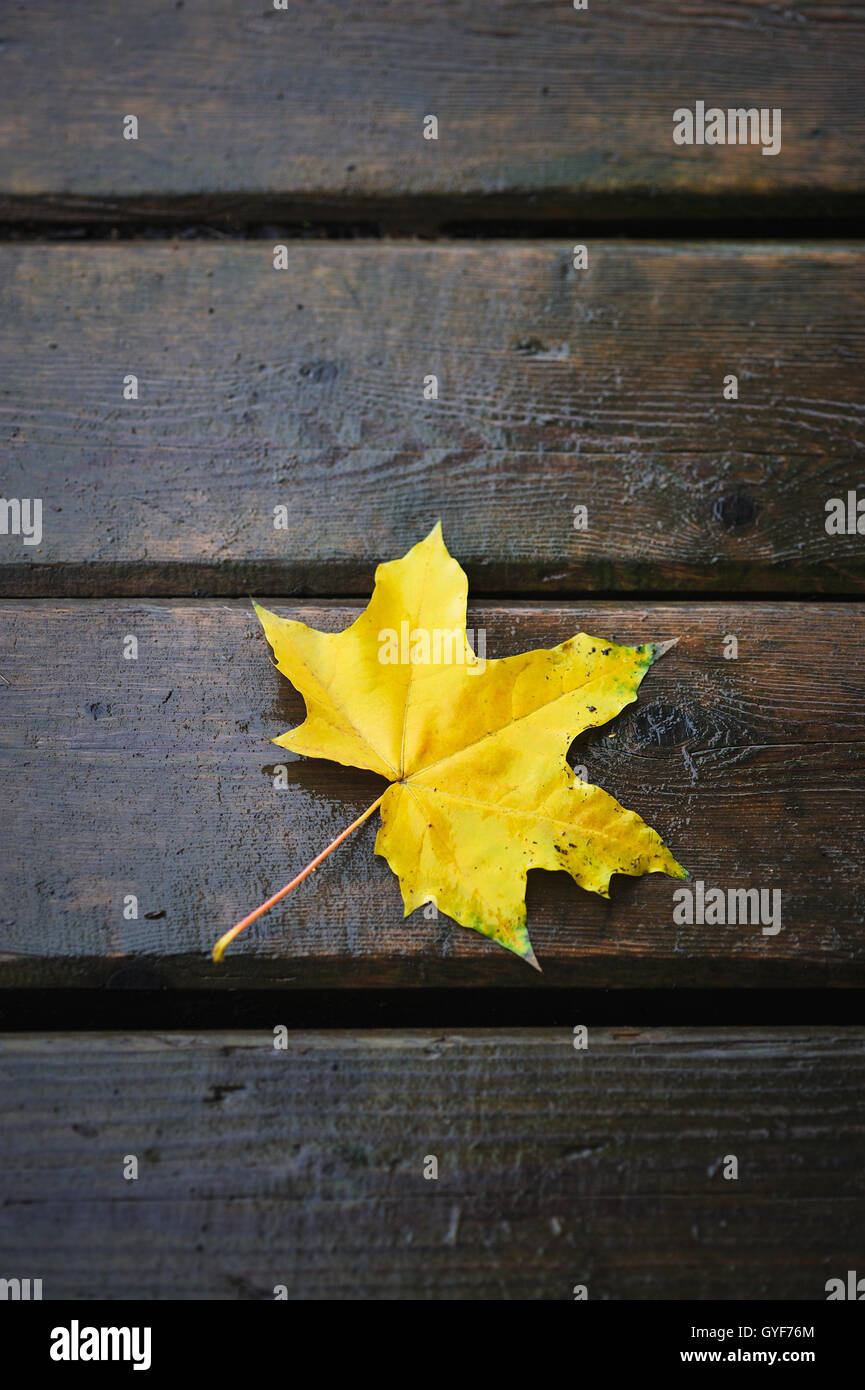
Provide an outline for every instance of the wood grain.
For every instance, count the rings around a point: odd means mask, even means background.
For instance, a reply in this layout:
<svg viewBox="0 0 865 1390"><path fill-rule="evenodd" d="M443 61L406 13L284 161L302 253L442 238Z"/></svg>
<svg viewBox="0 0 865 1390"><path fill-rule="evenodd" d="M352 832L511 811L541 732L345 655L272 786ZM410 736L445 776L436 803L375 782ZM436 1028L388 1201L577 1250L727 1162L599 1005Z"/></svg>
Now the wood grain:
<svg viewBox="0 0 865 1390"><path fill-rule="evenodd" d="M441 1032L293 1033L285 1050L274 1050L272 1032L1 1036L0 1067L5 1114L0 1145L5 1200L0 1208L0 1257L5 1272L42 1278L44 1299L272 1299L277 1284L293 1299L572 1299L575 1284L586 1284L589 1299L825 1299L825 1281L859 1267L865 1190L861 1163L865 1029L589 1030L587 1050L574 1050L572 1029ZM123 1181L124 1155L138 1156L138 1180ZM422 1178L426 1156L438 1158L438 1180ZM722 1176L727 1155L738 1158L738 1179Z"/></svg>
<svg viewBox="0 0 865 1390"><path fill-rule="evenodd" d="M285 12L223 0L166 5L162 0L94 0L57 8L17 5L4 17L0 122L0 216L90 220L209 216L359 219L432 228L494 216L583 220L612 214L638 222L648 214L763 217L776 207L795 219L830 218L848 210L865 186L865 126L859 92L865 42L865 24L858 4L795 0L780 6L765 0L676 0L661 7L607 0L582 14L554 0L492 0L481 9L471 0L441 6L415 0L370 5L356 0L300 0ZM714 105L782 108L782 153L765 158L757 146L679 147L673 143L673 112L698 100ZM438 141L423 139L423 119L432 112L440 122ZM126 113L139 117L138 141L121 137Z"/></svg>
<svg viewBox="0 0 865 1390"><path fill-rule="evenodd" d="M290 243L287 272L273 270L271 244L8 245L0 249L0 435L3 496L43 499L41 545L0 534L0 587L5 595L367 594L377 561L402 553L439 518L477 593L862 593L865 583L862 537L826 535L826 501L858 488L862 430L864 252L848 245L597 243L586 272L575 272L566 245L544 242L474 245ZM139 400L123 401L124 376L139 377ZM439 377L439 400L423 400L424 376ZM724 377L739 377L739 400L723 401ZM588 508L588 529L574 530L574 507ZM286 508L285 529L273 527L278 506Z"/></svg>
<svg viewBox="0 0 865 1390"><path fill-rule="evenodd" d="M0 610L0 694L0 765L6 817L0 900L0 987L256 988L481 986L564 987L821 987L865 983L865 743L862 736L864 613L858 604L504 604L469 608L469 626L485 631L488 657L556 644L579 629L624 642L680 640L646 677L638 701L610 726L576 740L571 761L659 831L693 878L710 887L780 890L782 930L773 936L753 926L673 925L674 879L616 877L609 902L579 890L565 874L529 873L529 926L543 976L474 932L416 913L404 920L397 881L373 850L376 819L360 830L280 907L253 925L218 967L208 956L216 937L295 874L378 796L384 786L374 775L290 755L267 742L303 719L303 701L269 663L269 651L248 602L6 602ZM359 609L332 604L276 605L280 610L331 631L347 626ZM123 920L125 895L138 896L139 917ZM127 634L138 638L138 660L121 657ZM725 638L738 636L738 660L724 659ZM274 784L278 766L286 767L284 790Z"/></svg>

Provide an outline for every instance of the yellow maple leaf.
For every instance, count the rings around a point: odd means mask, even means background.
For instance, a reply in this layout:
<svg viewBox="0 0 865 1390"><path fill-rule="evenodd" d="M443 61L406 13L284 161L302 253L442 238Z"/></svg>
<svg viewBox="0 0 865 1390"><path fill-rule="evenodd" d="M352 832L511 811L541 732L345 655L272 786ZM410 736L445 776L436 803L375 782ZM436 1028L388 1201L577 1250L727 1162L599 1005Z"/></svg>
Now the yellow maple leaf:
<svg viewBox="0 0 865 1390"><path fill-rule="evenodd" d="M479 931L537 967L526 927L525 888L528 869L566 870L579 886L608 898L611 875L662 872L678 878L688 877L656 832L602 789L577 779L565 758L577 733L604 724L634 699L646 671L665 647L619 645L579 633L558 646L497 660L476 657L466 634L467 577L445 548L440 525L401 559L378 566L370 605L346 631L329 635L254 605L279 669L303 695L308 713L302 725L272 741L291 751L373 771L388 779L388 789L335 843L380 806L381 823L375 847L399 879L406 915L428 901L464 927ZM213 952L218 960L232 936L303 877L307 871L222 939Z"/></svg>

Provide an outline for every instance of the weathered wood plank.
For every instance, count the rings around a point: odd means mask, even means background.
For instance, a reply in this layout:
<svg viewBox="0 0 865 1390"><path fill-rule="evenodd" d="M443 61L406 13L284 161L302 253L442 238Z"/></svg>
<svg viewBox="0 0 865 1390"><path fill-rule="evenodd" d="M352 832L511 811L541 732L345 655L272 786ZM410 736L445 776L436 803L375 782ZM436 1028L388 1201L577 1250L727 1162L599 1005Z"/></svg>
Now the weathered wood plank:
<svg viewBox="0 0 865 1390"><path fill-rule="evenodd" d="M590 1299L825 1299L825 1281L860 1267L865 1190L861 1161L865 1030L589 1030L587 1050L574 1051L572 1030L290 1034L286 1050L274 1050L273 1032L1 1036L0 1056L4 1117L0 1141L4 1199L0 1212L0 1260L5 1274L42 1278L44 1299L271 1299L282 1284L291 1298L572 1299L575 1284L585 1284ZM122 1178L125 1155L138 1158L138 1180ZM438 1180L423 1179L425 1158L438 1158ZM726 1155L738 1158L738 1179L724 1177Z"/></svg>
<svg viewBox="0 0 865 1390"><path fill-rule="evenodd" d="M250 9L225 0L167 6L161 0L90 0L56 9L20 5L4 17L0 122L0 215L117 219L127 210L146 217L220 215L395 219L427 226L487 216L589 218L615 213L635 220L665 212L762 215L775 206L798 218L836 215L865 189L865 124L858 92L865 47L865 25L859 5L793 0L781 7L766 0L676 0L660 8L608 0L581 13L553 0L491 0L480 15L474 0L456 0L444 7L406 0L375 6L351 0ZM757 146L678 147L673 141L673 112L701 100L708 106L781 108L782 152L765 158ZM138 140L123 139L123 116L132 113L139 121ZM433 113L439 120L439 140L423 139L423 119Z"/></svg>
<svg viewBox="0 0 865 1390"><path fill-rule="evenodd" d="M0 586L6 595L260 593L367 594L376 562L406 549L439 518L477 593L724 591L862 593L865 583L862 536L826 534L826 501L858 487L863 415L865 253L855 246L597 244L586 272L575 272L566 246L543 243L450 246L290 244L287 272L276 272L269 243L58 247L19 245L0 250L0 434L3 496L43 499L41 544L0 533ZM739 376L739 400L721 397L728 373ZM138 376L139 400L122 399L126 374ZM439 377L439 400L422 399L427 375ZM577 505L588 507L588 529L573 529ZM273 526L278 506L288 509L283 530Z"/></svg>
<svg viewBox="0 0 865 1390"><path fill-rule="evenodd" d="M529 873L529 924L543 977L477 934L419 911L404 921L397 881L373 851L375 821L362 828L279 908L252 926L219 967L208 956L216 936L289 879L381 793L380 778L324 762L295 758L267 742L303 718L302 700L276 671L249 603L66 601L5 602L0 608L1 758L6 830L0 894L0 987L377 987L410 986L753 987L851 985L865 982L863 663L865 613L859 605L795 604L512 604L469 608L469 626L484 630L488 657L556 644L579 629L619 641L680 640L646 677L638 702L610 726L578 740L571 757L589 776L656 827L694 879L724 890L753 887L781 893L781 931L764 934L761 925L673 925L675 880L615 878L610 902L580 891L565 874ZM348 625L358 608L274 605L329 631ZM127 894L138 897L138 919L123 919ZM122 658L127 635L138 639L138 660ZM738 638L738 660L723 656L729 634Z"/></svg>

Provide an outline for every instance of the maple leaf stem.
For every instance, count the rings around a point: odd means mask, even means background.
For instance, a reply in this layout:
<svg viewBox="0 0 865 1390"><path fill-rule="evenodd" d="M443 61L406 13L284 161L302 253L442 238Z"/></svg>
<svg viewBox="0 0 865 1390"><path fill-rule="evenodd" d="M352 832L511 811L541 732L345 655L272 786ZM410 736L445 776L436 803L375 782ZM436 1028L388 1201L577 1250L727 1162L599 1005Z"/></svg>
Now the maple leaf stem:
<svg viewBox="0 0 865 1390"><path fill-rule="evenodd" d="M265 913L282 899L315 870L322 861L346 839L349 835L369 818L382 802L385 792L364 811L364 812L347 827L297 875L280 890L241 920L219 939L213 949L212 956L215 963L221 961L227 946L250 924Z"/></svg>

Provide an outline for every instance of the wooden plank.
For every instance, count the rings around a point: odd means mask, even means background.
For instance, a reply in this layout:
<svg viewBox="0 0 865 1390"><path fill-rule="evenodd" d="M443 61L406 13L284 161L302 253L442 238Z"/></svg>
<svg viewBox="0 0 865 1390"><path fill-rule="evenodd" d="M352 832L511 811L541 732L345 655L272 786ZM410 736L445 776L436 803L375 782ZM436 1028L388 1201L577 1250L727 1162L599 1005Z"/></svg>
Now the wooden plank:
<svg viewBox="0 0 865 1390"><path fill-rule="evenodd" d="M229 0L167 6L160 0L94 0L86 5L18 6L4 18L0 170L2 216L116 220L123 216L263 216L395 219L427 226L487 216L587 218L615 214L636 220L662 212L763 216L772 208L800 218L838 215L865 188L865 126L858 92L865 49L865 23L857 4L792 0L782 7L765 0L674 0L662 9L608 0L581 13L554 0L491 0L480 15L474 0L453 0L445 7L407 0L377 6L346 0L246 9ZM781 153L765 158L757 145L676 146L673 113L700 100L708 106L782 109ZM139 120L138 140L123 139L123 118L131 112ZM439 121L438 141L423 139L424 119L433 113Z"/></svg>
<svg viewBox="0 0 865 1390"><path fill-rule="evenodd" d="M3 496L43 499L41 544L0 533L0 585L5 595L368 593L376 562L406 549L441 516L451 549L468 568L473 592L504 594L703 591L862 593L865 585L862 537L826 534L826 501L857 489L861 448L865 256L860 246L600 243L591 247L589 270L576 273L565 245L542 242L483 245L290 244L287 272L274 271L271 244L16 245L0 250ZM739 400L721 398L728 372L739 377ZM138 376L139 400L123 401L126 373ZM439 400L422 399L428 374L439 376ZM588 529L573 529L577 505L588 507ZM278 506L286 507L285 530L273 526Z"/></svg>
<svg viewBox="0 0 865 1390"><path fill-rule="evenodd" d="M5 1197L0 1212L0 1257L6 1275L42 1278L44 1299L272 1299L278 1284L294 1299L572 1299L575 1284L585 1284L590 1299L825 1299L825 1281L859 1267L865 1191L861 1160L865 1034L863 1029L644 1030L589 1030L587 1050L574 1051L572 1029L442 1032L295 1033L276 1051L272 1032L1 1036L0 1055L4 1116L0 1145ZM138 1158L138 1180L122 1178L125 1155ZM438 1159L437 1180L422 1177L429 1155ZM738 1159L737 1180L724 1177L725 1157Z"/></svg>
<svg viewBox="0 0 865 1390"><path fill-rule="evenodd" d="M484 632L488 657L556 644L579 630L625 642L680 640L646 677L638 701L610 726L578 740L571 757L595 781L656 828L696 881L722 889L757 888L781 894L781 930L765 933L760 925L674 925L674 879L616 877L609 902L579 890L564 873L529 873L529 926L543 976L494 944L446 919L403 918L397 881L374 851L374 821L361 829L278 909L254 924L218 967L208 955L217 935L286 882L381 793L377 776L291 755L267 742L303 719L303 701L269 663L269 651L248 602L36 601L0 605L1 776L7 824L0 893L0 987L424 987L428 986L751 987L862 985L865 980L863 652L865 613L857 604L505 604L469 608L469 625ZM331 631L348 625L358 607L275 604L279 610ZM138 660L122 658L125 636L137 637ZM128 894L138 897L138 919L123 919ZM738 638L738 659L724 658L730 634Z"/></svg>

